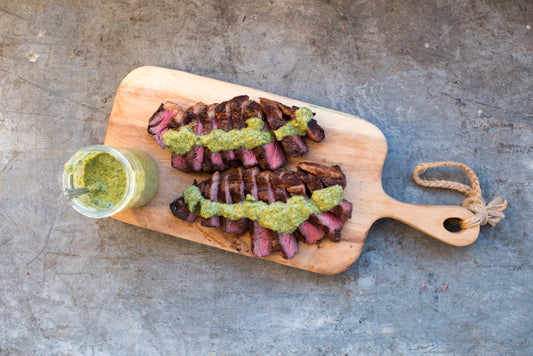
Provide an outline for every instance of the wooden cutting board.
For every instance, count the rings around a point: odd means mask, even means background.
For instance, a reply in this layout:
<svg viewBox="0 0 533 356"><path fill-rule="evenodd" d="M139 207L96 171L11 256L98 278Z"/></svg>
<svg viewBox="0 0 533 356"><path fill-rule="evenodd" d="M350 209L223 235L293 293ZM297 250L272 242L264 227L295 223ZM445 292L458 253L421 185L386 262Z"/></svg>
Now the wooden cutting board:
<svg viewBox="0 0 533 356"><path fill-rule="evenodd" d="M125 77L117 91L111 114L104 144L116 147L138 147L150 154L158 164L160 176L159 188L154 198L144 207L125 211L113 216L117 220L251 257L251 238L247 233L240 236L224 233L219 229L202 227L199 222L187 223L173 216L169 208L169 203L182 194L183 190L192 184L193 179L204 180L208 175L183 173L170 166L170 152L160 148L146 130L148 119L163 101L172 100L185 107L201 101L207 104L227 100L235 96L245 94L256 101L260 97L271 98L287 105L306 106L312 109L326 134L325 140L319 144L307 140L309 152L299 159L341 166L347 178L345 198L353 203L353 215L344 226L340 243L324 242L314 245L299 243L299 251L293 259L286 260L276 254L265 258L271 261L323 274L339 273L349 268L360 255L369 229L376 220L385 217L397 219L443 242L458 246L468 245L475 241L479 233L479 227L457 232L450 232L444 226L444 221L450 218L466 219L472 216L471 212L459 206L426 206L404 203L387 196L382 187L382 169L387 153L386 139L378 128L361 118L246 87L170 69L146 66L135 69ZM293 168L299 160L292 158L286 168Z"/></svg>

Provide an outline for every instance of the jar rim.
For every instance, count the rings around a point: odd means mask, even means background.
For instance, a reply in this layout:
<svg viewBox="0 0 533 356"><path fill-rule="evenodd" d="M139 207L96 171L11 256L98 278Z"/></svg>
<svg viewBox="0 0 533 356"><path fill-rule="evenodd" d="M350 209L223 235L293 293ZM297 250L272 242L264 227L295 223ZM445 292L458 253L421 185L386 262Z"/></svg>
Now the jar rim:
<svg viewBox="0 0 533 356"><path fill-rule="evenodd" d="M86 158L89 154L98 153L106 153L117 159L120 162L124 169L126 174L126 188L122 197L118 203L111 206L110 208L101 210L96 209L92 209L81 203L75 198L69 200L70 205L78 212L85 216L92 218L104 218L115 214L125 209L134 194L135 178L135 174L133 174L133 167L127 158L117 149L109 146L101 145L90 145L82 148L72 155L66 164L74 164ZM73 172L69 172L65 169L63 173L63 191L68 188L73 188Z"/></svg>

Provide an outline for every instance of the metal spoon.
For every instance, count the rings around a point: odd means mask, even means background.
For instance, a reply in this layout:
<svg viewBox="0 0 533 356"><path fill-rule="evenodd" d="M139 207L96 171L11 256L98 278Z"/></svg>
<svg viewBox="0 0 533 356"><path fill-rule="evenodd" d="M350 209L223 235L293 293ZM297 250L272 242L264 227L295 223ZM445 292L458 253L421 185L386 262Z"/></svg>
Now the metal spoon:
<svg viewBox="0 0 533 356"><path fill-rule="evenodd" d="M65 194L66 196L69 200L77 197L90 192L90 189L88 188L66 188L65 190Z"/></svg>
<svg viewBox="0 0 533 356"><path fill-rule="evenodd" d="M107 190L105 186L101 183L99 182L95 182L97 183L92 184L88 187L82 188L66 188L65 190L65 194L66 196L69 200L90 192L102 191L106 192Z"/></svg>

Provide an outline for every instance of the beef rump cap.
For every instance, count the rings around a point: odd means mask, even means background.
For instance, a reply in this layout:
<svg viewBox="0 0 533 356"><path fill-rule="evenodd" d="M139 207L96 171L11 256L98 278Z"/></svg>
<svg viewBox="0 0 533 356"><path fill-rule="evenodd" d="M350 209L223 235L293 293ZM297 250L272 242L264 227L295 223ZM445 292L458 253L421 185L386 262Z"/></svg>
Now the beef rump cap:
<svg viewBox="0 0 533 356"><path fill-rule="evenodd" d="M277 201L285 202L292 196L300 195L308 198L313 191L337 184L346 185L346 179L339 166L328 166L311 162L302 162L297 165L297 172L282 169L261 171L258 167L243 168L239 167L229 169L221 173L217 172L207 179L197 184L203 197L210 200L229 204L242 202L248 194L260 201L271 204ZM249 231L252 239L252 251L256 257L264 257L276 252L285 258L291 258L295 256L298 250L298 238L309 244L314 244L325 238L335 242L340 242L340 232L346 221L351 217L352 205L349 201L344 200L339 204L329 211L318 214L314 214L301 224L293 234L278 233L261 226L258 222L243 218L236 221L217 216L202 220L202 225L210 227L221 227L225 232L239 234ZM181 196L172 202L170 205L173 215L191 223L197 216L189 210Z"/></svg>
<svg viewBox="0 0 533 356"><path fill-rule="evenodd" d="M241 95L220 103L215 103L208 106L202 103L198 103L183 110L177 103L168 101L160 105L156 111L149 119L147 131L163 149L166 148L162 136L169 129L178 130L183 126L188 125L196 135L205 135L216 129L227 131L235 129L242 129L246 127L245 120L255 116L264 122L264 130L273 130L281 127L291 120L295 119L296 106L287 106L279 102L261 97L259 102L250 99L245 95ZM171 154L171 167L187 172L200 172L211 173L224 170L228 167L250 167L258 165L262 170L274 170L284 166L288 156L297 157L306 153L308 149L304 139L308 138L316 142L324 140L324 131L318 124L314 118L309 122L306 135L302 137L292 135L283 138L281 142L276 141L268 143L250 150L242 148L213 153L206 147L195 145L191 151L184 155Z"/></svg>

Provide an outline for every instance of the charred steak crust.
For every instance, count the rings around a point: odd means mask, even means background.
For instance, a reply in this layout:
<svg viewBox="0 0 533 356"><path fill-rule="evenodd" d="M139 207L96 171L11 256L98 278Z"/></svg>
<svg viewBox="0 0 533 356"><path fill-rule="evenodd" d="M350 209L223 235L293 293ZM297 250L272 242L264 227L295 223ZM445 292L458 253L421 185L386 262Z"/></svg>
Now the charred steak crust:
<svg viewBox="0 0 533 356"><path fill-rule="evenodd" d="M252 117L259 117L265 124L264 130L277 129L283 126L290 120L295 119L296 106L289 107L279 102L261 97L258 102L251 99L246 95L240 95L226 101L209 105L198 103L183 110L177 103L168 101L160 105L156 111L149 119L147 130L162 148L166 148L162 136L168 129L179 130L181 126L188 125L196 135L207 134L215 129L230 131L234 129L242 129L246 127L245 121ZM303 137L295 136L288 136L279 141L271 142L250 150L243 149L231 150L213 153L206 147L195 145L192 150L183 156L179 156L173 153L171 159L172 167L185 172L201 172L210 173L223 170L228 167L249 167L258 166L264 170L274 170L283 166L288 156L297 157L305 154L308 150L304 137L320 143L324 138L324 131L318 124L314 118L308 124L307 134Z"/></svg>
<svg viewBox="0 0 533 356"><path fill-rule="evenodd" d="M282 169L270 170L261 170L256 167L243 168L239 167L229 169L221 173L217 171L209 178L199 183L194 182L199 188L204 198L222 203L235 203L242 202L248 194L259 200L270 204L277 201L286 202L289 197L299 195L308 198L313 191L337 184L346 186L346 179L339 166L329 166L312 162L302 162L297 165L297 172ZM352 205L349 201L343 200L340 204L334 207L330 211L312 215L291 234L283 234L264 228L255 221L249 221L248 219L232 220L217 216L207 219L201 218L201 225L209 227L221 227L224 232L236 234L241 234L249 230L252 240L252 250L255 257L264 257L276 252L285 258L291 258L295 256L298 250L298 238L308 244L314 244L326 237L334 242L340 242L340 232L346 221L351 217ZM189 210L181 196L169 205L174 216L191 223L197 216Z"/></svg>

